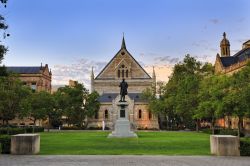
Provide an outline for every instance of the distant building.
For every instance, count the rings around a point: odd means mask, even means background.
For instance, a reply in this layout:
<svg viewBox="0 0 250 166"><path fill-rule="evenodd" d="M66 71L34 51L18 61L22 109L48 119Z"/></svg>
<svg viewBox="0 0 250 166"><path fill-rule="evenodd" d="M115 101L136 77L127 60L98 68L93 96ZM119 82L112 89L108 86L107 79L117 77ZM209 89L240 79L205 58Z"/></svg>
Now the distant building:
<svg viewBox="0 0 250 166"><path fill-rule="evenodd" d="M128 84L128 94L125 99L129 104L129 120L133 128L142 129L159 129L158 117L150 112L148 106L148 102L141 97L143 90L151 87L155 92L156 82L156 78L155 73L153 68L153 73L152 77L149 75L127 50L124 38L123 37L121 48L117 53L111 60L95 78L94 75L93 69L92 67L91 80L91 91L97 91L100 95L99 101L101 105L99 110L95 117L89 120L89 127L102 127L102 121L105 121L106 126L110 128L114 128L114 124L118 114L117 110L118 110L117 104L120 99L120 92L119 83L122 81L123 77Z"/></svg>
<svg viewBox="0 0 250 166"><path fill-rule="evenodd" d="M44 66L43 67L41 63L41 66L35 66L31 67L25 66L21 66L7 67L7 71L10 72L18 74L19 78L23 83L25 85L30 86L32 90L37 91L44 91L51 92L51 83L52 73L49 69L47 64Z"/></svg>
<svg viewBox="0 0 250 166"><path fill-rule="evenodd" d="M235 54L231 56L230 49L230 43L228 39L226 38L226 34L224 31L222 40L220 43L221 55L217 54L215 64L215 73L218 74L224 74L231 75L234 73L239 71L245 67L250 60L250 40L247 41L242 44L242 49ZM237 128L238 126L238 118L229 117L225 117L227 118L217 120L217 125L221 127ZM245 130L250 130L250 119L246 118L244 118L243 122L243 126Z"/></svg>
<svg viewBox="0 0 250 166"><path fill-rule="evenodd" d="M250 40L246 41L247 42L243 43L242 48L240 51L235 54L231 56L230 49L230 43L228 39L226 37L226 33L224 31L223 35L223 38L220 44L221 54L222 55L217 54L215 64L215 73L218 74L232 74L240 70L249 62L250 62Z"/></svg>
<svg viewBox="0 0 250 166"><path fill-rule="evenodd" d="M78 83L78 81L70 80L69 81L69 87L75 87Z"/></svg>

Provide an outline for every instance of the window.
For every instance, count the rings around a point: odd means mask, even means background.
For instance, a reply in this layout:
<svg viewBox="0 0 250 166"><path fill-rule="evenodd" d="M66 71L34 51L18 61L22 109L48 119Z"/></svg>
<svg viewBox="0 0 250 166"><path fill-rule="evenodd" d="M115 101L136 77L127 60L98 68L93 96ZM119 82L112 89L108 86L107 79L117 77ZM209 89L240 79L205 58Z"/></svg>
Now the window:
<svg viewBox="0 0 250 166"><path fill-rule="evenodd" d="M124 78L124 70L122 70L122 78Z"/></svg>
<svg viewBox="0 0 250 166"><path fill-rule="evenodd" d="M139 109L138 114L138 118L141 119L142 117L142 111L143 110Z"/></svg>
<svg viewBox="0 0 250 166"><path fill-rule="evenodd" d="M126 70L126 76L128 79L128 70Z"/></svg>
<svg viewBox="0 0 250 166"><path fill-rule="evenodd" d="M95 119L98 119L99 118L98 114L98 110L95 114Z"/></svg>
<svg viewBox="0 0 250 166"><path fill-rule="evenodd" d="M148 118L151 119L152 119L152 115L151 111L149 111Z"/></svg>
<svg viewBox="0 0 250 166"><path fill-rule="evenodd" d="M104 115L106 120L107 118L108 120L108 109L107 111L106 109L104 114L106 115Z"/></svg>
<svg viewBox="0 0 250 166"><path fill-rule="evenodd" d="M33 82L32 81L31 88L33 92L36 91L37 87L35 82Z"/></svg>
<svg viewBox="0 0 250 166"><path fill-rule="evenodd" d="M120 70L118 70L118 78L120 78Z"/></svg>

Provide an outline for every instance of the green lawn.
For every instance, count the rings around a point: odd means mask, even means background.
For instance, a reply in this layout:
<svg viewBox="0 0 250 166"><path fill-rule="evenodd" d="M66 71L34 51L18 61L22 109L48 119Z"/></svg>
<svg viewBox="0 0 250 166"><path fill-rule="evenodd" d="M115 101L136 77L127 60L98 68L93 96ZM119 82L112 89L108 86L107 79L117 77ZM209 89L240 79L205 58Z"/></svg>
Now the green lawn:
<svg viewBox="0 0 250 166"><path fill-rule="evenodd" d="M109 132L87 131L85 132L49 132L41 133L41 145L40 154L71 154L73 155L84 154L115 155L121 154L138 155L154 155L158 154L173 155L210 155L209 144L209 136L208 134L192 132L137 132L139 138L106 138Z"/></svg>

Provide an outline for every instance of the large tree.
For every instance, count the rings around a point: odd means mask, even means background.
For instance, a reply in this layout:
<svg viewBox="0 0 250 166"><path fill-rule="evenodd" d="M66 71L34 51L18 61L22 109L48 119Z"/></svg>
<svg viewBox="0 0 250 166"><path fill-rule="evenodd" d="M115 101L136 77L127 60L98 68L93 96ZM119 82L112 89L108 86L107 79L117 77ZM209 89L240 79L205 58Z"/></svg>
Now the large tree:
<svg viewBox="0 0 250 166"><path fill-rule="evenodd" d="M223 111L228 114L233 116L238 117L238 136L240 136L240 134L243 128L243 118L247 116L249 116L250 112L249 92L250 82L250 64L248 64L248 65L238 72L233 74L230 78L230 83L228 86L227 93L223 100Z"/></svg>
<svg viewBox="0 0 250 166"><path fill-rule="evenodd" d="M19 79L15 76L9 76L7 77L0 77L0 115L3 121L3 123L5 122L8 126L8 121L13 119L21 114L22 106L23 108L23 103L28 96L29 96L31 92L30 88L23 86L23 85Z"/></svg>
<svg viewBox="0 0 250 166"><path fill-rule="evenodd" d="M59 88L57 92L53 95L55 95L57 105L56 109L60 110L61 111L63 115L67 117L67 123L70 124L75 125L82 128L87 126L85 125L87 125L86 117L90 117L94 115L97 110L98 112L99 108L99 101L98 103L97 99L99 96L97 92L92 92L94 93L89 94L89 91L85 88L83 84L81 84L77 83L76 86L72 87L67 86L65 87Z"/></svg>

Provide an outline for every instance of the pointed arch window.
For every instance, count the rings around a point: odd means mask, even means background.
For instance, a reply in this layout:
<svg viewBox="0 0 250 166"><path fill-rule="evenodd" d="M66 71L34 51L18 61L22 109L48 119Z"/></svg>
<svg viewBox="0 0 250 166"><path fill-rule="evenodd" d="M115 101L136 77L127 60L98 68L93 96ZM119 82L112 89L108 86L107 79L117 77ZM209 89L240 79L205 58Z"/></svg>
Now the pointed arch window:
<svg viewBox="0 0 250 166"><path fill-rule="evenodd" d="M124 70L122 70L122 78L124 78Z"/></svg>
<svg viewBox="0 0 250 166"><path fill-rule="evenodd" d="M118 78L120 78L120 70L118 70Z"/></svg>
<svg viewBox="0 0 250 166"><path fill-rule="evenodd" d="M126 70L126 78L128 78L128 70Z"/></svg>
<svg viewBox="0 0 250 166"><path fill-rule="evenodd" d="M108 114L108 110L106 109L104 113L105 120L106 119L108 119L109 115Z"/></svg>
<svg viewBox="0 0 250 166"><path fill-rule="evenodd" d="M142 119L142 111L143 110L139 109L138 114L138 119Z"/></svg>

